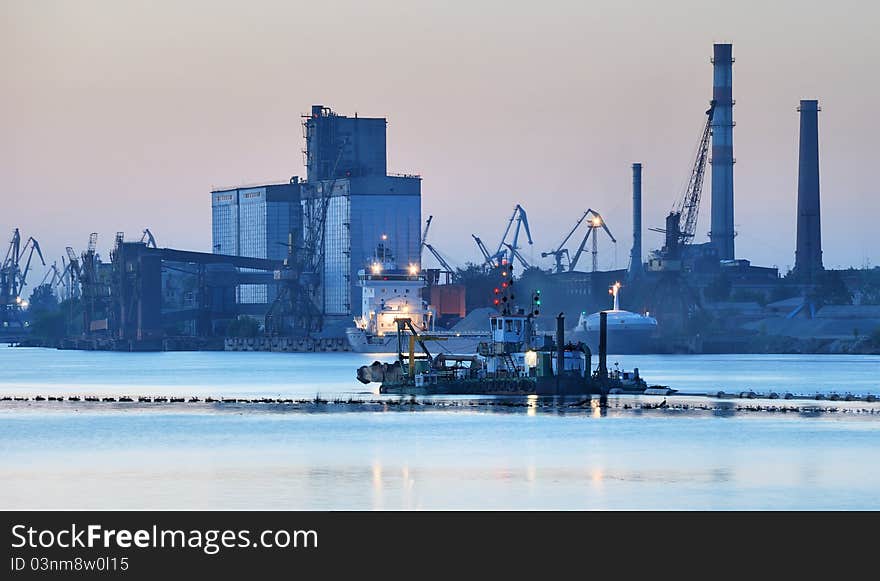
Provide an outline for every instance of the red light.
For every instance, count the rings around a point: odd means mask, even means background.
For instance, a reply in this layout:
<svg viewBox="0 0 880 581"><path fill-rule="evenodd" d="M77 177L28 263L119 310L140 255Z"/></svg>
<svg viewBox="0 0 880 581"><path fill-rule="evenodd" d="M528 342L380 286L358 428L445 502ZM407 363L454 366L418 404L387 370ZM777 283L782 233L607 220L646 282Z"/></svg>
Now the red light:
<svg viewBox="0 0 880 581"><path fill-rule="evenodd" d="M499 294L500 292L499 288L495 287L497 288L494 288L494 294Z"/></svg>
<svg viewBox="0 0 880 581"><path fill-rule="evenodd" d="M495 298L497 299L493 299L495 300L493 301L494 305L499 305L500 303L499 299Z"/></svg>
<svg viewBox="0 0 880 581"><path fill-rule="evenodd" d="M507 288L508 284L507 282L503 282L502 284L502 288Z"/></svg>

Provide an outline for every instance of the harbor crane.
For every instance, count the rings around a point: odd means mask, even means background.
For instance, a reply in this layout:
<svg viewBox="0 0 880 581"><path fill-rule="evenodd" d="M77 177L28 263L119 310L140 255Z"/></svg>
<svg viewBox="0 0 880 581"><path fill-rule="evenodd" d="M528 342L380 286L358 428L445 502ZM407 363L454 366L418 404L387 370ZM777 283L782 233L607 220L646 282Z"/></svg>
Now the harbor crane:
<svg viewBox="0 0 880 581"><path fill-rule="evenodd" d="M701 135L687 187L665 219L665 228L651 228L651 230L665 234L665 244L658 254L663 260L680 260L685 246L691 243L695 236L702 191L712 132L712 123L716 104L713 100L705 114L706 120Z"/></svg>
<svg viewBox="0 0 880 581"><path fill-rule="evenodd" d="M599 230L604 230L612 242L616 245L617 241L609 229L603 216L589 207L581 216L556 248L550 251L541 253L541 257L553 256L555 261L554 272L558 273L575 270L586 247L588 241L592 241L591 249L592 259L592 272L598 271L598 242ZM586 232L572 258L570 251L565 246L584 221L587 225ZM567 266L563 264L563 258L567 262Z"/></svg>
<svg viewBox="0 0 880 581"><path fill-rule="evenodd" d="M275 280L284 281L279 292L264 315L265 334L273 335L282 333L288 319L294 334L307 336L323 328L323 318L326 311L326 294L323 289L323 277L327 232L327 220L332 197L339 177L338 170L346 147L350 140L346 137L339 144L336 157L329 174L329 180L320 180L303 201L303 223L302 244L296 245L294 236L288 236L288 254L281 269L275 272ZM307 139L312 129L305 121L303 125Z"/></svg>
<svg viewBox="0 0 880 581"><path fill-rule="evenodd" d="M34 253L36 253L42 265L46 266L39 244L35 238L29 237L22 247L20 230L16 228L14 232L3 261L0 265L0 323L7 325L12 322L21 323L19 316L20 309L27 307L27 301L21 296L23 289L27 284L27 277L30 271ZM25 267L21 267L23 261Z"/></svg>
<svg viewBox="0 0 880 581"><path fill-rule="evenodd" d="M19 257L19 262L26 252L28 257L24 268L21 273L20 280L20 288L26 286L27 282L27 275L29 274L33 256L36 251L42 265L42 266L46 266L38 241L32 237L29 237Z"/></svg>
<svg viewBox="0 0 880 581"><path fill-rule="evenodd" d="M521 256L519 242L520 232L524 229L528 244L532 246L533 242L526 212L521 205L517 204L508 222L497 248L494 253L490 253L478 236L472 235L487 265L491 268L495 268L507 261L512 264L516 258L526 269L532 266ZM507 241L512 229L513 233L512 240Z"/></svg>
<svg viewBox="0 0 880 581"><path fill-rule="evenodd" d="M555 250L541 253L542 258L553 256L555 263L554 271L557 273L565 272L566 268L562 263L563 257L568 261L568 270L571 270L570 266L571 262L571 257L569 252L565 245L575 232L583 221L588 217L590 211L588 208L581 216L572 228L559 244Z"/></svg>
<svg viewBox="0 0 880 581"><path fill-rule="evenodd" d="M427 249L439 264L441 267L440 273L446 276L447 283L451 283L455 279L456 271L434 246L427 242L428 233L433 220L433 215L430 215L426 221L426 224L422 234L420 253L420 268L423 263L423 255L424 249Z"/></svg>
<svg viewBox="0 0 880 581"><path fill-rule="evenodd" d="M603 216L590 208L587 212L592 215L589 221L587 233L581 242L574 256L571 261L570 270L575 270L587 242L592 236L592 247L591 251L592 257L592 267L591 272L596 272L599 270L598 265L598 238L600 229L605 231L612 243L616 244L617 242L609 229Z"/></svg>
<svg viewBox="0 0 880 581"><path fill-rule="evenodd" d="M140 242L145 244L148 248L157 248L157 243L155 238L149 228L145 228Z"/></svg>
<svg viewBox="0 0 880 581"><path fill-rule="evenodd" d="M479 237L472 233L472 238L474 239L477 246L484 258L486 264L491 268L496 267L495 259L489 252L485 245Z"/></svg>
<svg viewBox="0 0 880 581"><path fill-rule="evenodd" d="M71 294L71 298L78 298L79 294L77 291L82 275L79 258L73 248L69 246L66 247L66 252L68 259L68 264L65 269L69 275Z"/></svg>

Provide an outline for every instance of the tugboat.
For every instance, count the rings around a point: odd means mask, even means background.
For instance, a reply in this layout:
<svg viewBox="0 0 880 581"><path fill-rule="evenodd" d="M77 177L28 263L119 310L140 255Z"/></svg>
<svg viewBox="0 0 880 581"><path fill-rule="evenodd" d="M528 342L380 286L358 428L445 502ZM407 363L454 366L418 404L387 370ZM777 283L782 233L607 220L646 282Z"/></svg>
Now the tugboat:
<svg viewBox="0 0 880 581"><path fill-rule="evenodd" d="M405 268L400 269L387 245L387 236L383 236L369 264L358 272L358 283L362 290L362 315L354 319L355 326L346 329L346 339L354 352L394 353L398 346L396 319L409 318L414 332L423 335L423 339L433 352L476 353L479 342L489 340L488 330L484 332L460 332L440 331L434 330L434 312L422 298L422 291L427 284L418 264L410 264Z"/></svg>
<svg viewBox="0 0 880 581"><path fill-rule="evenodd" d="M380 393L422 395L448 394L465 395L556 395L605 396L609 393L643 393L648 386L640 376L637 368L630 372L615 370L609 372L607 365L607 313L602 312L598 367L592 372L592 353L584 343L565 343L563 313L558 314L556 337L535 334L534 317L539 313L536 308L527 314L523 308L511 306L509 287L505 287L506 293L498 300L502 306L501 313L489 317L491 340L480 344L476 354L431 354L425 343L432 338L420 334L408 317L396 317L398 352L397 360L392 363L375 362L358 368L357 379L365 384L380 382ZM532 304L540 304L539 294Z"/></svg>

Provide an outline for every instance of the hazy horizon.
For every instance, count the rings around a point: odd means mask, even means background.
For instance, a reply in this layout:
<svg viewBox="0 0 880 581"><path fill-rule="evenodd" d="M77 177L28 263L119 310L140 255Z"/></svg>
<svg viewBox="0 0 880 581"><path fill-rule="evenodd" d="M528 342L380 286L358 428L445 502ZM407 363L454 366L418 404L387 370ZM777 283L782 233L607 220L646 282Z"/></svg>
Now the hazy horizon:
<svg viewBox="0 0 880 581"><path fill-rule="evenodd" d="M587 206L601 211L617 239L616 266L626 267L631 243L631 163L644 164L643 255L660 245L662 236L647 229L660 225L686 183L712 87L712 42L734 43L736 257L786 270L794 263L797 182L798 102L818 98L824 263L827 268L880 264L875 221L880 210L873 166L880 121L872 112L880 97L873 33L880 8L846 0L830 7L808 2L541 2L326 2L322 3L189 1L165 2L91 0L78 2L1 0L0 61L2 68L0 171L4 190L0 242L5 247L14 227L39 240L48 263L59 259L68 244L83 251L91 231L100 232L99 250L105 257L117 230L134 239L148 226L163 246L211 252L210 192L214 187L304 178L300 116L316 103L343 114L388 117L389 172L422 174L422 219L435 215L429 240L456 265L480 261L470 233L495 246L516 203L527 209L536 244L522 254L548 268L540 253L555 247ZM705 241L708 229L710 182L706 180L697 242ZM605 238L600 238L600 267L610 269L615 254Z"/></svg>

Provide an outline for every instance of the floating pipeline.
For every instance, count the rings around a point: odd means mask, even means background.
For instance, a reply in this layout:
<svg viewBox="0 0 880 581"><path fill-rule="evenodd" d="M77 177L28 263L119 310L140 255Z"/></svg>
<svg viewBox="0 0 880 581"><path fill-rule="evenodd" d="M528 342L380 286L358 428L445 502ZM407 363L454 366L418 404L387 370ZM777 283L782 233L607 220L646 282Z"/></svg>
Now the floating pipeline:
<svg viewBox="0 0 880 581"><path fill-rule="evenodd" d="M250 351L307 353L318 352L346 352L351 351L349 343L344 337L340 338L283 337L254 337L252 338L225 338L223 350L228 351Z"/></svg>
<svg viewBox="0 0 880 581"><path fill-rule="evenodd" d="M716 393L675 394L669 397L613 394L603 407L599 399L587 397L487 397L479 399L396 397L378 399L342 398L324 399L319 396L310 399L214 397L118 396L70 395L66 397L52 396L0 396L0 407L17 408L24 406L35 408L52 406L56 409L73 404L91 409L186 409L239 410L243 408L271 411L391 411L483 409L496 411L530 408L559 413L579 410L629 412L657 411L671 414L693 412L711 412L717 416L757 412L814 416L825 414L855 414L880 417L880 400L873 394L786 394L743 392L734 394ZM864 407L859 403L876 404Z"/></svg>

